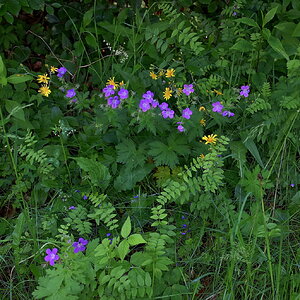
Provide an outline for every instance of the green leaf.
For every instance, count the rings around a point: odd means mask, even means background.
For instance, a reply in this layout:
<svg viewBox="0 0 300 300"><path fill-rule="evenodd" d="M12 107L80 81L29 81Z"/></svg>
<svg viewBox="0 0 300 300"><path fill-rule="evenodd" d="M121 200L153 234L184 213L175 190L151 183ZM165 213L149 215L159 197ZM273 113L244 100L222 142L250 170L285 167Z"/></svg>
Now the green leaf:
<svg viewBox="0 0 300 300"><path fill-rule="evenodd" d="M259 28L259 25L252 19L245 17L244 17L237 19L236 22L242 23L247 25L250 26Z"/></svg>
<svg viewBox="0 0 300 300"><path fill-rule="evenodd" d="M295 28L292 34L293 37L299 37L300 35L300 23L298 23Z"/></svg>
<svg viewBox="0 0 300 300"><path fill-rule="evenodd" d="M277 11L278 7L279 6L277 6L273 8L264 16L262 24L262 27L265 27L266 24L273 19Z"/></svg>
<svg viewBox="0 0 300 300"><path fill-rule="evenodd" d="M125 222L122 227L121 231L121 235L123 238L127 238L129 235L131 231L131 224L130 217L128 216Z"/></svg>
<svg viewBox="0 0 300 300"><path fill-rule="evenodd" d="M254 157L261 167L264 168L264 165L262 161L258 150L256 145L252 139L248 138L246 138L243 142L243 143L245 146L250 152Z"/></svg>
<svg viewBox="0 0 300 300"><path fill-rule="evenodd" d="M128 243L132 246L139 245L137 244L147 243L140 234L132 234L134 235L130 235L128 238Z"/></svg>
<svg viewBox="0 0 300 300"><path fill-rule="evenodd" d="M25 121L25 117L23 109L18 102L10 100L6 100L5 103L5 107L9 114L12 115L16 118L20 120Z"/></svg>
<svg viewBox="0 0 300 300"><path fill-rule="evenodd" d="M17 84L25 82L33 79L34 78L30 75L22 74L16 74L12 75L8 77L7 78L7 82L13 84Z"/></svg>
<svg viewBox="0 0 300 300"><path fill-rule="evenodd" d="M282 45L281 41L278 38L271 35L268 40L269 45L273 48L273 50L280 54L287 60L289 60L289 57Z"/></svg>
<svg viewBox="0 0 300 300"><path fill-rule="evenodd" d="M235 43L230 49L235 50L242 52L247 52L252 51L253 47L251 43L248 41L244 39L241 39Z"/></svg>
<svg viewBox="0 0 300 300"><path fill-rule="evenodd" d="M0 77L6 77L6 68L5 66L2 58L0 54Z"/></svg>
<svg viewBox="0 0 300 300"><path fill-rule="evenodd" d="M84 14L83 19L83 27L85 27L91 23L94 11L94 9L93 8L89 10Z"/></svg>
<svg viewBox="0 0 300 300"><path fill-rule="evenodd" d="M124 260L125 256L128 254L129 250L129 244L127 240L123 240L118 246L118 253L121 260Z"/></svg>

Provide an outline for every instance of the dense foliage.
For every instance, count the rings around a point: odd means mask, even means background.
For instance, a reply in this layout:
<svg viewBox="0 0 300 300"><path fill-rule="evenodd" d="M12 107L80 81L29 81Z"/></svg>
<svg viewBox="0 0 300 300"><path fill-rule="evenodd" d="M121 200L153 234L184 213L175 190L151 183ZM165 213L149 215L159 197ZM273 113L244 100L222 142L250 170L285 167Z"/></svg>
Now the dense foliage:
<svg viewBox="0 0 300 300"><path fill-rule="evenodd" d="M1 130L0 183L0 254L1 262L0 289L4 299L245 299L300 299L299 241L300 170L300 4L299 0L173 1L126 1L76 0L70 1L0 0L0 126Z"/></svg>

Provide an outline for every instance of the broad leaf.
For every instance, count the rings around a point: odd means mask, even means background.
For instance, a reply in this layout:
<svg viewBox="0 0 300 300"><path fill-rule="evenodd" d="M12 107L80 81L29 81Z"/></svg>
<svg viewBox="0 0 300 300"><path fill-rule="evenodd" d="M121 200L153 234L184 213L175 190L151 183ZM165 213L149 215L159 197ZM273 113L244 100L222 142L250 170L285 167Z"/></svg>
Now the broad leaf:
<svg viewBox="0 0 300 300"><path fill-rule="evenodd" d="M131 246L133 246L144 243L147 243L140 234L132 234L134 235L130 235L128 238L128 241Z"/></svg>
<svg viewBox="0 0 300 300"><path fill-rule="evenodd" d="M123 238L127 238L129 235L131 231L131 224L130 217L128 216L125 222L122 227L121 231L121 235Z"/></svg>

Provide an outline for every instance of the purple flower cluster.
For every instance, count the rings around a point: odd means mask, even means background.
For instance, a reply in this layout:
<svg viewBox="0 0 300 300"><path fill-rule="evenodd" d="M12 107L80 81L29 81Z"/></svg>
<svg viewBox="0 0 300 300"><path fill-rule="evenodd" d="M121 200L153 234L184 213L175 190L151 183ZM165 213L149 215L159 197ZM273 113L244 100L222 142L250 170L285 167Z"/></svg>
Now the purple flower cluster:
<svg viewBox="0 0 300 300"><path fill-rule="evenodd" d="M250 88L247 84L246 86L241 86L240 90L241 88L240 94L241 96L248 97L250 92Z"/></svg>
<svg viewBox="0 0 300 300"><path fill-rule="evenodd" d="M68 70L64 67L62 67L58 69L57 72L57 77L62 78L65 74L67 71Z"/></svg>
<svg viewBox="0 0 300 300"><path fill-rule="evenodd" d="M115 96L111 97L109 96L115 95L115 89L114 85L107 85L102 91L107 99L107 105L114 109L118 107L121 103L121 100L126 99L128 98L129 94L128 90L124 88L120 88L120 89L118 92L118 96Z"/></svg>
<svg viewBox="0 0 300 300"><path fill-rule="evenodd" d="M66 97L69 98L72 100L69 101L72 102L78 102L76 101L78 100L72 97L75 97L76 95L75 89L69 89L68 91L67 89ZM73 99L71 99L71 98L73 98Z"/></svg>
<svg viewBox="0 0 300 300"><path fill-rule="evenodd" d="M187 108L183 110L182 113L182 117L186 119L190 119L190 117L192 114L192 110L188 108Z"/></svg>
<svg viewBox="0 0 300 300"><path fill-rule="evenodd" d="M87 248L85 247L88 243L88 240L82 239L84 238L79 238L78 242L74 242L72 245L74 248L74 253L77 253L85 250Z"/></svg>
<svg viewBox="0 0 300 300"><path fill-rule="evenodd" d="M185 84L183 89L182 92L188 96L192 93L194 92L193 85L194 84Z"/></svg>
<svg viewBox="0 0 300 300"><path fill-rule="evenodd" d="M222 111L224 107L219 101L218 102L212 103L213 108L212 111L215 112L222 114L222 116L224 116L231 117L235 115L233 112L227 111Z"/></svg>
<svg viewBox="0 0 300 300"><path fill-rule="evenodd" d="M143 112L145 112L151 109L151 107L153 108L157 108L155 107L159 106L159 102L157 100L153 99L154 95L154 93L150 91L148 91L141 97L144 97L140 100L139 107Z"/></svg>
<svg viewBox="0 0 300 300"><path fill-rule="evenodd" d="M50 264L52 266L54 266L55 262L55 261L59 260L60 257L57 255L58 249L56 248L52 249L54 250L48 249L46 249L46 254L48 255L44 257L44 260Z"/></svg>

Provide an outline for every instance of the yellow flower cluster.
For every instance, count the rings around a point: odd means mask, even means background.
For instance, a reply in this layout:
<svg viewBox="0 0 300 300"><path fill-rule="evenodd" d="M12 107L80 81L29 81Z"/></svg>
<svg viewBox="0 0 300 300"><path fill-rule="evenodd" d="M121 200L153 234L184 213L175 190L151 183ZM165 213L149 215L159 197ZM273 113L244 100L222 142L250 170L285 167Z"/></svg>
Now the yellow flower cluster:
<svg viewBox="0 0 300 300"><path fill-rule="evenodd" d="M215 144L218 139L215 137L218 135L210 135L206 136L202 137L203 138L201 139L206 141L205 144Z"/></svg>
<svg viewBox="0 0 300 300"><path fill-rule="evenodd" d="M164 70L160 70L158 74L156 74L152 71L150 71L150 74L149 74L152 79L156 80L160 77L165 76L167 78L175 77L175 71L172 67L172 69L167 69L166 71Z"/></svg>
<svg viewBox="0 0 300 300"><path fill-rule="evenodd" d="M45 74L37 76L37 82L42 85L41 86L38 90L39 93L43 96L44 96L48 97L51 92L50 87L49 89L50 81L50 77L45 72ZM50 69L50 73L55 73L58 69L58 68L51 66Z"/></svg>
<svg viewBox="0 0 300 300"><path fill-rule="evenodd" d="M115 81L115 77L111 77L113 78L109 78L107 81L106 85L112 85L114 86L114 90L115 89L120 86L120 87L124 85L124 82L122 81L118 83L119 82Z"/></svg>

